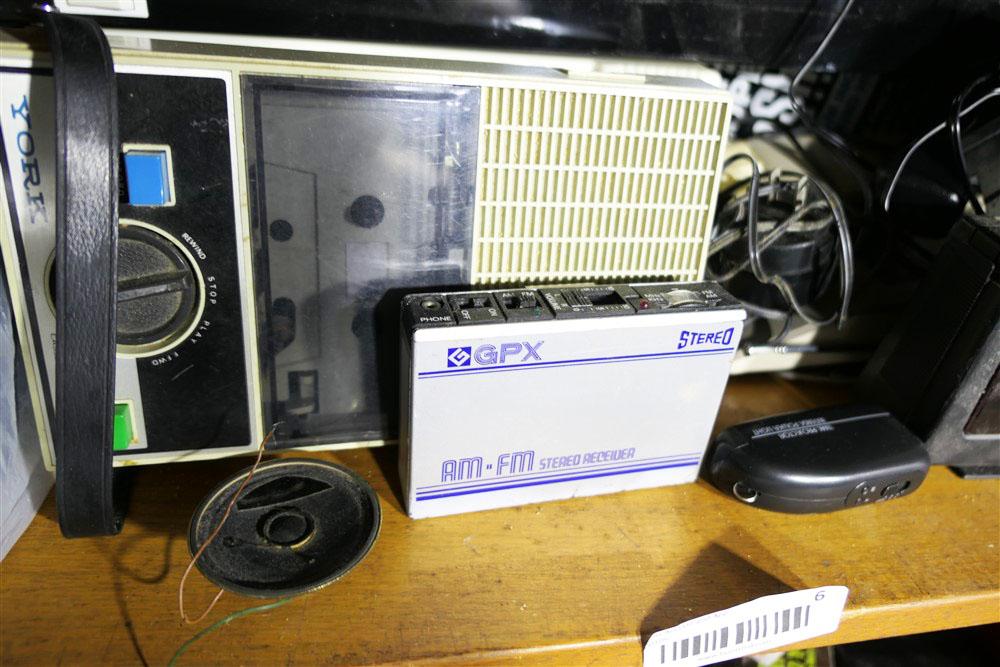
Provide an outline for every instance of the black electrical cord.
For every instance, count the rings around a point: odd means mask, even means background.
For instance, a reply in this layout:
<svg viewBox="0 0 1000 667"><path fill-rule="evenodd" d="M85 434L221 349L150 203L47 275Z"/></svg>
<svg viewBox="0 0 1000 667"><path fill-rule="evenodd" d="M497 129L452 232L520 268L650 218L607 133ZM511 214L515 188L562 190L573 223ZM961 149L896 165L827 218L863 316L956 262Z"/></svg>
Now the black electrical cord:
<svg viewBox="0 0 1000 667"><path fill-rule="evenodd" d="M761 83L752 83L756 87L787 95L792 109L802 124L808 129L823 143L833 149L829 154L848 171L857 182L862 199L862 213L867 216L873 209L875 198L873 182L874 167L848 145L844 139L834 132L819 125L806 110L804 104L796 94L795 90L829 44L853 6L854 0L848 0L841 9L830 28L814 52L800 68L790 82L787 90L780 89ZM821 169L814 163L795 135L791 127L777 119L767 119L750 116L753 121L764 120L786 135L812 170L817 173L823 173Z"/></svg>
<svg viewBox="0 0 1000 667"><path fill-rule="evenodd" d="M825 50L830 43L853 6L855 0L847 0L823 39L813 53L801 67L791 81L787 92L792 109L804 125L814 132L819 138L846 155L863 167L870 167L866 160L850 147L844 139L834 132L819 125L806 110L804 104L797 96L795 91L804 77L812 68L819 57Z"/></svg>
<svg viewBox="0 0 1000 667"><path fill-rule="evenodd" d="M758 252L765 251L784 235L792 225L796 223L809 214L830 206L824 201L814 201L796 210L786 219L774 226L758 245ZM713 276L713 279L719 282L727 282L750 266L751 260L749 258L722 274ZM738 238L732 238L728 243L722 244L717 248L715 243L711 244L713 253L729 245ZM825 227L833 219L829 217L820 221L818 227ZM767 186L760 188L760 194L767 195Z"/></svg>
<svg viewBox="0 0 1000 667"><path fill-rule="evenodd" d="M880 245L878 257L865 269L863 275L859 270L855 276L855 286L867 283L876 275L891 254L893 228L889 225L885 216L874 216L866 220L882 226L885 239ZM749 120L766 122L780 132L789 142L805 166L813 173L823 173L822 165L817 164L795 134L794 128L776 119L748 116ZM850 172L858 186L863 199L863 214L866 215L872 211L875 203L874 199L875 195L871 173L865 172L863 166L841 158L833 151L832 155ZM867 226L863 229L855 229L853 239L855 246L859 244L865 231L872 228ZM785 91L773 88L768 89L784 93ZM789 150L784 145L782 150ZM991 200L987 196L987 203Z"/></svg>
<svg viewBox="0 0 1000 667"><path fill-rule="evenodd" d="M886 189L883 201L883 208L887 214L890 209L893 194L909 160L919 148L936 134L947 127L949 121L944 121L934 126L918 139L912 143L900 161L895 172ZM967 106L958 110L958 118L963 117L994 97L1000 96L1000 82L999 82L975 101Z"/></svg>
<svg viewBox="0 0 1000 667"><path fill-rule="evenodd" d="M762 240L758 230L759 199L762 193L769 190L774 184L762 186L759 166L754 158L743 153L729 157L724 164L724 169L741 160L749 161L751 172L747 194L737 199L736 206L740 209L734 218L738 220L743 219L742 210L745 205L747 248L748 260L737 267L737 271L730 271L717 275L710 265L707 270L713 280L731 279L735 274L749 266L751 273L758 282L775 287L790 309L785 315L793 313L810 324L821 326L837 321L840 328L845 324L850 304L854 280L854 263L852 243L844 212L838 197L828 186L817 179L809 177L809 181L818 189L837 227L840 250L840 307L828 317L823 317L812 312L799 302L791 287L781 275L768 272L761 261L761 252L788 230L792 222L797 221L806 214L820 210L822 206L806 205L807 211L799 210L780 223ZM722 244L716 244L715 252L733 242L729 240ZM719 214L732 210L732 201ZM716 236L717 240L730 230L723 230ZM735 187L744 187L744 182ZM786 322L783 332L789 327Z"/></svg>
<svg viewBox="0 0 1000 667"><path fill-rule="evenodd" d="M953 151L968 201L977 215L985 215L985 211L978 199L969 174L962 137L961 126L961 117L966 99L972 92L988 82L993 81L995 85L1000 79L997 72L993 72L978 77L967 86L952 100L951 115L948 122L948 127Z"/></svg>
<svg viewBox="0 0 1000 667"><path fill-rule="evenodd" d="M871 180L871 172L866 169L862 163L843 158L835 151L830 153L842 164L855 180L859 187L859 191L862 197L862 212L864 216L870 213L874 205L874 193ZM753 117L754 122L760 120L769 123L782 134L786 137L809 168L818 173L823 171L811 157L794 132L793 128L779 120Z"/></svg>

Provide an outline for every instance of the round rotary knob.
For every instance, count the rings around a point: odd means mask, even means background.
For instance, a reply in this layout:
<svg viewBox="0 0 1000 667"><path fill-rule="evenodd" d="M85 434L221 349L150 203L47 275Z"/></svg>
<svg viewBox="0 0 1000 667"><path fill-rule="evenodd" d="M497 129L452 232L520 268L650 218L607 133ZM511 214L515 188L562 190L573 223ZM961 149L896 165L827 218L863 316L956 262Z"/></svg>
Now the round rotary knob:
<svg viewBox="0 0 1000 667"><path fill-rule="evenodd" d="M117 338L119 352L142 355L156 352L169 346L186 333L198 313L199 303L199 282L195 269L177 242L163 234L142 226L122 224L119 233L118 251Z"/></svg>
<svg viewBox="0 0 1000 667"><path fill-rule="evenodd" d="M201 305L201 286L198 272L179 243L165 234L147 227L123 222L119 228L118 252L117 315L116 341L118 353L136 356L149 356L171 346L187 333L199 313ZM55 301L57 268L50 258L48 281L49 295L53 305Z"/></svg>

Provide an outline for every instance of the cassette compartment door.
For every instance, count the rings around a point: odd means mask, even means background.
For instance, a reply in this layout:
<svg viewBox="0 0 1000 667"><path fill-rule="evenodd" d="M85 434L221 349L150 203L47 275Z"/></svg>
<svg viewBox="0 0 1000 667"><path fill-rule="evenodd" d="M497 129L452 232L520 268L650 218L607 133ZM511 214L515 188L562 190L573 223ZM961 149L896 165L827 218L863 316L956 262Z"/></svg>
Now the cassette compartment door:
<svg viewBox="0 0 1000 667"><path fill-rule="evenodd" d="M254 189L254 240L258 250L256 268L258 299L266 313L261 330L266 412L271 420L284 422L278 433L285 446L370 443L395 437L398 408L398 316L401 293L438 286L468 283L472 237L479 92L475 87L399 83L248 77L244 80L251 182Z"/></svg>

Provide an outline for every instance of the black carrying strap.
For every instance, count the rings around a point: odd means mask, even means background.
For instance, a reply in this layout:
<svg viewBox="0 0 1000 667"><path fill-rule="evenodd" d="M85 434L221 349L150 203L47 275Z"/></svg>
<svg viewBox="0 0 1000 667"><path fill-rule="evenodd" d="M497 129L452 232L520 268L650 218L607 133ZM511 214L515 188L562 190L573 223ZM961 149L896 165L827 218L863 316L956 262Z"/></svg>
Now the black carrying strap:
<svg viewBox="0 0 1000 667"><path fill-rule="evenodd" d="M116 87L110 48L99 26L93 20L49 12L43 17L52 55L55 89L56 147L56 392L54 434L56 465L56 494L61 531L68 537L117 534L121 529L124 503L116 503L113 481L113 442L118 214L118 141Z"/></svg>

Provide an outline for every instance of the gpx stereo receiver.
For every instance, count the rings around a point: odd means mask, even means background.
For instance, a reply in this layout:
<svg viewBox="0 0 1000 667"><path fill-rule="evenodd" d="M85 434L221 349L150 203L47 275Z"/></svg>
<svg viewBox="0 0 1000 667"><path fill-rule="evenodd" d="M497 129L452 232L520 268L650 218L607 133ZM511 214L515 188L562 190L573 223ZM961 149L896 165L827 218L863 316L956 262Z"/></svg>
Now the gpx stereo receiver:
<svg viewBox="0 0 1000 667"><path fill-rule="evenodd" d="M714 283L657 283L421 294L405 297L402 308L402 400L400 469L408 515L420 518L624 490L690 482L696 478L720 404L745 316L741 304Z"/></svg>

